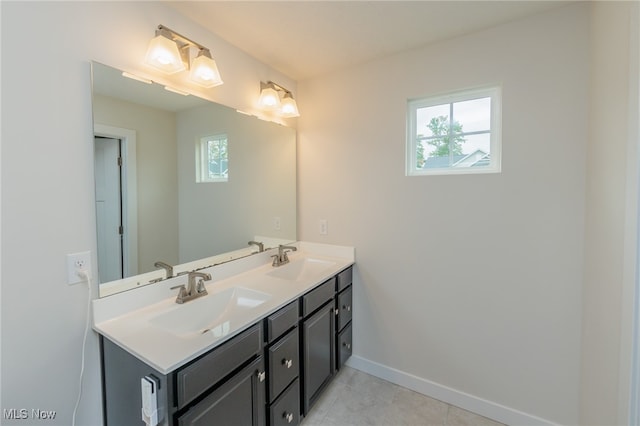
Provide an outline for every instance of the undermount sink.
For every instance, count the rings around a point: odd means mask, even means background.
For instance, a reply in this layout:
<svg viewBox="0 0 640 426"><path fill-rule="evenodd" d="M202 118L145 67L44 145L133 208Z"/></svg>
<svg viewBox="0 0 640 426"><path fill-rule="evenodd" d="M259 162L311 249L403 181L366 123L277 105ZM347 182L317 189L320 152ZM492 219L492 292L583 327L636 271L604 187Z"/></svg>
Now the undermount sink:
<svg viewBox="0 0 640 426"><path fill-rule="evenodd" d="M150 320L150 324L181 337L194 337L209 332L213 333L217 337L223 336L229 332L231 323L234 319L242 316L254 308L262 304L271 298L270 294L240 287L233 287L216 293L212 293L184 304L172 306L169 310L154 317Z"/></svg>
<svg viewBox="0 0 640 426"><path fill-rule="evenodd" d="M289 263L278 267L266 275L290 281L300 281L314 278L321 275L335 264L335 262L325 260L305 257L290 261Z"/></svg>

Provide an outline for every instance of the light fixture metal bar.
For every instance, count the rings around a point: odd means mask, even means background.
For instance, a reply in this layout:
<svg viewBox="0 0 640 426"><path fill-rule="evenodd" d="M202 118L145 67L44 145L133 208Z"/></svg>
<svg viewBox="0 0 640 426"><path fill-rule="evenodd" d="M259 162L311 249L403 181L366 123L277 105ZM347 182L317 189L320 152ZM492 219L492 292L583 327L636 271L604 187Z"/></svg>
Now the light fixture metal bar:
<svg viewBox="0 0 640 426"><path fill-rule="evenodd" d="M209 50L209 49L202 45L192 40L161 24L159 25L158 26L158 30L163 30L167 31L176 39L185 44L190 45L191 45L200 49Z"/></svg>
<svg viewBox="0 0 640 426"><path fill-rule="evenodd" d="M280 85L270 80L266 82L269 84L273 86L278 90L282 91L292 96L292 92Z"/></svg>

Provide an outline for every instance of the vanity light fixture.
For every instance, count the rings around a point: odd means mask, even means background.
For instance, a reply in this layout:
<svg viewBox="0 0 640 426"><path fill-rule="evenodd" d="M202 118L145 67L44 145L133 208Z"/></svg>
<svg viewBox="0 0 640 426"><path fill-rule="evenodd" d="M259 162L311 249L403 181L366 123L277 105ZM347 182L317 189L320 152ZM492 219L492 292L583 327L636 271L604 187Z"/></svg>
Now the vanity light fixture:
<svg viewBox="0 0 640 426"><path fill-rule="evenodd" d="M291 92L285 88L271 81L260 83L261 91L258 103L264 110L279 110L280 116L288 118L297 117L300 115L295 101ZM282 99L280 99L280 95L282 92Z"/></svg>
<svg viewBox="0 0 640 426"><path fill-rule="evenodd" d="M145 59L147 64L167 74L172 74L190 69L190 80L199 85L206 88L210 88L223 84L219 71L215 62L212 57L209 49L191 40L160 24L156 31L156 35L150 42ZM191 62L190 53L191 46L199 50L196 57Z"/></svg>

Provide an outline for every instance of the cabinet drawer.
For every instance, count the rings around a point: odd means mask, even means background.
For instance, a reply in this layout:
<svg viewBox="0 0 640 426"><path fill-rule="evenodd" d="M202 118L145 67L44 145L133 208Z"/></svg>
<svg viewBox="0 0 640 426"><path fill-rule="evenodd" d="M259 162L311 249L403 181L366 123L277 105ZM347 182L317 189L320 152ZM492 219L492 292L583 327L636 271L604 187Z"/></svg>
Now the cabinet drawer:
<svg viewBox="0 0 640 426"><path fill-rule="evenodd" d="M236 369L252 357L260 352L262 348L262 331L261 324L257 324L228 341L188 366L177 372L177 396L178 408L181 408Z"/></svg>
<svg viewBox="0 0 640 426"><path fill-rule="evenodd" d="M341 272L337 275L337 291L339 292L343 290L348 286L352 284L352 272L353 268L349 266L349 268Z"/></svg>
<svg viewBox="0 0 640 426"><path fill-rule="evenodd" d="M298 425L300 421L300 396L299 379L296 379L278 399L270 406L270 426L283 426Z"/></svg>
<svg viewBox="0 0 640 426"><path fill-rule="evenodd" d="M351 321L352 317L352 288L351 286L338 295L337 302L338 316L337 327L338 331L340 330Z"/></svg>
<svg viewBox="0 0 640 426"><path fill-rule="evenodd" d="M266 338L268 342L272 342L286 332L297 325L298 319L298 300L296 300L276 312L265 319Z"/></svg>
<svg viewBox="0 0 640 426"><path fill-rule="evenodd" d="M342 367L346 361L352 354L352 326L353 325L349 324L339 333L338 338L337 364L338 368Z"/></svg>
<svg viewBox="0 0 640 426"><path fill-rule="evenodd" d="M295 328L282 339L268 349L268 360L269 372L267 376L269 379L269 402L275 400L278 396L299 374L299 341L298 328Z"/></svg>
<svg viewBox="0 0 640 426"><path fill-rule="evenodd" d="M335 292L335 277L331 278L309 292L302 297L303 311L303 317L305 317L313 312L331 299L332 299Z"/></svg>

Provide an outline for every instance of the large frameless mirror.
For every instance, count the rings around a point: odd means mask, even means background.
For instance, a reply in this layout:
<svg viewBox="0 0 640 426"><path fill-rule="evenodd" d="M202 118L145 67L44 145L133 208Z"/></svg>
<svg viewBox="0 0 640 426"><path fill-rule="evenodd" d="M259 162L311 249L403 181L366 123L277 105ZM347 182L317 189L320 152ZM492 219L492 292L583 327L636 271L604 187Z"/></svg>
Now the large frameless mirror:
<svg viewBox="0 0 640 426"><path fill-rule="evenodd" d="M243 257L260 250L296 240L296 130L240 113L230 108L196 97L173 93L156 83L147 83L124 77L120 70L95 62L92 66L98 269L101 297L151 283L171 275Z"/></svg>

